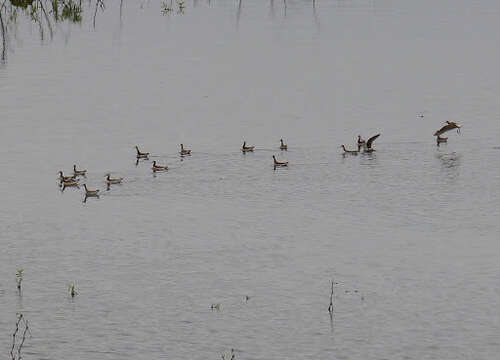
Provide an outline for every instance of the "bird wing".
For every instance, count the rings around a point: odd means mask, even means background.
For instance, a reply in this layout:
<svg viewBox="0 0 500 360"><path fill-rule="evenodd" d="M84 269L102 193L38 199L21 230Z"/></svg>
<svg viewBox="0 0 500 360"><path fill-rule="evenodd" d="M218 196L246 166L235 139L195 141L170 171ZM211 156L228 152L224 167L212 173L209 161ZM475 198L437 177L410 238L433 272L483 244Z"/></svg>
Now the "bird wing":
<svg viewBox="0 0 500 360"><path fill-rule="evenodd" d="M370 137L366 143L366 146L369 148L371 148L371 146L374 140L378 138L381 134L380 133L375 135L371 137Z"/></svg>
<svg viewBox="0 0 500 360"><path fill-rule="evenodd" d="M458 127L457 126L455 123L450 123L440 128L442 129L437 130L434 134L434 136L438 136L446 132L454 129Z"/></svg>

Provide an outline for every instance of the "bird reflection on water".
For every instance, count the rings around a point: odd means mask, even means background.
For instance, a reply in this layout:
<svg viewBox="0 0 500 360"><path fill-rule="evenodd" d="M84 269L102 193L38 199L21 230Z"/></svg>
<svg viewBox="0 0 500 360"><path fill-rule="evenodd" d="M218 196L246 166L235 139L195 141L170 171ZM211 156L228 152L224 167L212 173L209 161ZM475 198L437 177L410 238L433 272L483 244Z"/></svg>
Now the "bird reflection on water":
<svg viewBox="0 0 500 360"><path fill-rule="evenodd" d="M440 153L436 154L436 158L440 160L443 168L455 168L460 166L460 162L461 156L455 152L451 152L453 153Z"/></svg>
<svg viewBox="0 0 500 360"><path fill-rule="evenodd" d="M459 174L461 162L461 155L455 152L450 153L437 153L436 158L440 161L441 165L441 171L446 175L449 180L455 181L457 180L460 174Z"/></svg>

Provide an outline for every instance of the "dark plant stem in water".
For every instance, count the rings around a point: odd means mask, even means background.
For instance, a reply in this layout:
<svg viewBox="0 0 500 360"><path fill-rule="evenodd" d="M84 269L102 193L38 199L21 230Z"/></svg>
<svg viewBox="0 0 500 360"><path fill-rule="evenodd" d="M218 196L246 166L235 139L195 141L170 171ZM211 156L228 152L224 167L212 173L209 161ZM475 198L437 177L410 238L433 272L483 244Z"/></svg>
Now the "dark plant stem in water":
<svg viewBox="0 0 500 360"><path fill-rule="evenodd" d="M50 37L52 40L53 36L53 29L46 11L42 3L42 1L39 1L40 8L41 8L47 23L48 29L49 27Z"/></svg>
<svg viewBox="0 0 500 360"><path fill-rule="evenodd" d="M7 0L4 0L1 6L0 7L0 24L2 35L2 51L1 60L4 61L5 61L6 48L6 43L5 24L4 24L2 12L4 8L5 4Z"/></svg>
<svg viewBox="0 0 500 360"><path fill-rule="evenodd" d="M104 4L103 0L97 0L96 3L93 19L93 26L95 29L96 23L96 17L99 6L102 8L100 9L104 9Z"/></svg>
<svg viewBox="0 0 500 360"><path fill-rule="evenodd" d="M334 288L334 284L333 279L331 283L331 288L330 303L328 309L328 310L331 316L333 313L333 300Z"/></svg>
<svg viewBox="0 0 500 360"><path fill-rule="evenodd" d="M15 360L15 353L14 349L15 349L16 336L19 330L19 325L23 317L22 313L21 315L20 313L16 322L16 327L14 332L12 336L13 340L12 341L12 345L10 353L11 355L11 359L14 360Z"/></svg>
<svg viewBox="0 0 500 360"><path fill-rule="evenodd" d="M242 4L242 0L239 0L237 12L237 25L239 25L239 22L241 14Z"/></svg>
<svg viewBox="0 0 500 360"><path fill-rule="evenodd" d="M11 360L20 360L22 359L21 352L26 339L26 335L30 332L28 322L24 317L22 313L19 313L18 316L16 323L16 328L12 336L13 337L11 350L10 352L11 356ZM16 356L16 338L18 334L20 331L20 325L24 325L24 329L22 338L17 348L17 359Z"/></svg>
<svg viewBox="0 0 500 360"><path fill-rule="evenodd" d="M18 348L18 360L21 360L21 350L24 344L26 337L26 335L29 330L28 321L25 320L25 328L24 330L22 339L20 344Z"/></svg>

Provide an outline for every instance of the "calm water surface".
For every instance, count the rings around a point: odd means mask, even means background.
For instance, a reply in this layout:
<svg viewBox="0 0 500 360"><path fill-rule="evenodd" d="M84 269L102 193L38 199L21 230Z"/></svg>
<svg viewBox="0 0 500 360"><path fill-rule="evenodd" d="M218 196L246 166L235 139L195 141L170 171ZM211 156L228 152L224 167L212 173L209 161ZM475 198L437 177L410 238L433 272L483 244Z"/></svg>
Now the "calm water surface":
<svg viewBox="0 0 500 360"><path fill-rule="evenodd" d="M6 62L0 67L0 171L0 353L8 358L17 311L29 320L32 335L24 346L24 359L218 359L233 348L238 359L494 359L500 351L500 245L499 150L500 124L500 49L498 45L500 5L497 1L317 0L314 9L309 1L265 1L187 1L184 14L161 15L161 1L124 1L121 19L119 2L108 2L92 27L92 9L85 8L82 25L57 24L53 39L40 40L39 28L22 15L10 33ZM102 197L83 202L83 189L58 190L57 171L70 172L73 164L88 169L88 187L101 189ZM374 154L342 157L339 144L353 146L358 133L366 137L381 131ZM437 148L431 135L447 119L463 124L462 134L449 133L449 143ZM152 153L151 159L170 166L167 173L152 174L150 160L135 164L135 144ZM105 173L125 177L124 183L105 191ZM331 278L337 281L333 319L328 313ZM19 267L25 268L22 296L17 293L14 275ZM271 155L290 162L289 168L273 171ZM192 156L181 160L177 153L179 142L194 150ZM244 138L257 151L244 155L238 150ZM74 281L80 294L72 300L66 288ZM280 136L290 145L286 153L278 150ZM222 304L219 312L209 309L215 303Z"/></svg>

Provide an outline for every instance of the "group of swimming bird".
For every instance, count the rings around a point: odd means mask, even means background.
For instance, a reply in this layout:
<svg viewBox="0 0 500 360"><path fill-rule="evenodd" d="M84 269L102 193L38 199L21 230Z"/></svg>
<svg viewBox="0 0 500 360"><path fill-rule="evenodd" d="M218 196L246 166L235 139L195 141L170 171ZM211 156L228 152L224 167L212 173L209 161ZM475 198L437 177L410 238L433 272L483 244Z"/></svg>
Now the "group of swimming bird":
<svg viewBox="0 0 500 360"><path fill-rule="evenodd" d="M60 185L62 192L67 187L74 187L79 188L79 176L86 177L87 170L78 170L75 164L73 167L73 175L65 176L62 171L59 171L59 175ZM123 177L117 178L111 178L111 174L109 172L106 176L106 181L107 189L110 190L110 185L115 184L121 184L123 180ZM84 182L83 186L85 190L85 202L88 197L99 197L100 189L90 190ZM150 152L141 152L138 146L135 146L137 153L136 157L137 161L142 160L149 159ZM168 170L168 166L164 165L160 165L153 161L152 165L152 169L154 173L160 171L164 171ZM181 156L191 155L191 150L185 149L183 144L180 144L180 150L179 152Z"/></svg>
<svg viewBox="0 0 500 360"><path fill-rule="evenodd" d="M357 144L357 150L347 149L344 144L341 147L345 154L357 155L363 148L363 153L374 153L373 142L382 134L378 133L372 136L368 140L364 140L361 135L358 135ZM75 187L79 188L79 176L86 177L87 170L78 170L74 164L73 169L73 175L68 176L64 176L63 172L59 171L60 186L63 192L66 187ZM449 138L440 135L452 130L457 129L457 133L460 133L461 126L452 121L446 121L446 124L434 133L438 147L442 143L446 143ZM121 184L124 178L111 178L110 172L106 176L106 183L108 191L111 184ZM140 151L139 147L135 145L137 163L141 160L148 160L150 153ZM87 186L84 182L83 186L85 190L85 200L89 197L99 197L99 189L92 190L87 188ZM152 169L153 173L169 170L167 165L158 165L155 159L152 163ZM288 161L278 161L273 154L274 170L278 167L288 167ZM249 146L244 140L241 150L243 154L254 151L255 146ZM184 148L184 144L180 144L180 149L179 153L182 157L191 155L191 150ZM288 150L288 147L281 138L279 150Z"/></svg>
<svg viewBox="0 0 500 360"><path fill-rule="evenodd" d="M274 163L274 170L278 167L285 167L289 166L287 161L279 161L277 160L275 155L272 156ZM246 141L244 141L241 150L244 153L249 152L253 152L255 146L247 146ZM288 146L284 142L282 138L280 140L280 150L288 150Z"/></svg>
<svg viewBox="0 0 500 360"><path fill-rule="evenodd" d="M64 191L66 187L74 187L79 188L79 177L86 177L87 170L78 170L75 164L73 167L73 175L65 176L62 171L59 171L59 177L61 190ZM105 177L108 190L112 184L120 184L123 180L123 178L111 178L111 174L109 172ZM99 197L99 189L94 190L88 189L86 184L84 182L83 186L85 190L85 202L88 197Z"/></svg>

